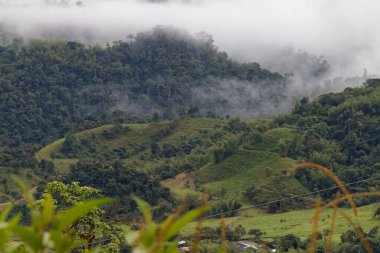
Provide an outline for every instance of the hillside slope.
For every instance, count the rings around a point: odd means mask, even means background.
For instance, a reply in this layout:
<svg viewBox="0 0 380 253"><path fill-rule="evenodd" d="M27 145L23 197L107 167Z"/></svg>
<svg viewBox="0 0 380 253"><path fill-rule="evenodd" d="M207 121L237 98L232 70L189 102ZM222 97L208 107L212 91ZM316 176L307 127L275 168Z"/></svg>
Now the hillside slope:
<svg viewBox="0 0 380 253"><path fill-rule="evenodd" d="M84 159L101 159L111 163L116 160L120 162L127 168L147 173L162 180L162 184L170 189L176 198L180 200L194 196L200 197L200 193L207 193L211 202L218 203L224 200L237 200L244 204L253 202L246 195L247 190L254 185L264 192L258 201L263 201L284 196L289 196L308 192L296 179L290 175L290 170L295 161L279 154L278 143L294 135L294 130L289 128L270 129L267 122L254 121L253 123L247 123L236 120L227 120L199 118L188 118L174 121L165 121L149 124L132 124L110 125L78 133L71 144L75 150L75 154L64 147L67 141L63 139L57 141L40 150L36 155L37 159L52 161L55 165L57 173L63 175L69 173L75 175L75 171L69 167ZM264 128L261 141L255 140L251 133L260 127ZM298 203L294 203L288 208L303 207L308 206L309 202L302 200Z"/></svg>
<svg viewBox="0 0 380 253"><path fill-rule="evenodd" d="M281 109L280 105L284 99L281 93L286 84L284 78L280 75L261 68L258 63L238 63L219 50L213 45L211 37L206 35L195 37L174 29L158 27L150 31L138 34L128 41L119 41L107 46L88 46L78 42L50 41L33 41L26 43L16 40L9 44L0 46L0 155L0 165L15 167L34 167L36 162L29 157L39 148L35 144L44 145L64 136L70 130L78 131L133 118L147 119L151 118L172 119L193 114L226 116L228 114L237 114L239 110L250 116L267 116ZM216 94L212 99L203 94ZM214 93L216 89L224 93ZM268 103L273 109L270 113ZM241 105L236 101L244 101Z"/></svg>
<svg viewBox="0 0 380 253"><path fill-rule="evenodd" d="M378 96L380 87L377 80L371 80L364 88L347 89L341 93L324 95L310 102L306 99L300 100L292 113L280 116L271 121L259 120L254 121L226 120L206 118L188 118L171 121L163 121L149 124L111 125L86 131L70 137L70 141L58 141L40 151L36 157L52 160L60 172L70 172L69 165L74 164L80 159L100 159L110 162L119 161L127 168L138 170L161 180L163 185L169 187L178 199L191 197L192 201L199 201L200 193L206 193L215 203L231 200L238 200L240 204L259 203L278 198L292 196L303 193L333 187L334 183L321 173L306 169L297 171L294 176L289 169L298 161L303 161L319 163L333 170L345 183L376 178L379 174L379 123ZM379 181L373 180L365 183L348 187L352 192L378 189ZM310 206L308 198L286 204L290 209ZM334 197L335 191L322 191L321 195L326 198ZM376 201L376 198L358 200L360 205ZM285 208L278 206L270 206L271 211Z"/></svg>
<svg viewBox="0 0 380 253"><path fill-rule="evenodd" d="M64 175L68 173L75 176L76 163L80 160L108 159L111 165L116 160L124 164L124 169L142 171L159 180L164 187L168 187L177 201L190 201L190 206L196 206L202 199L202 195L206 193L211 209L208 214L215 214L271 201L308 193L307 184L302 185L302 180L297 180L290 170L297 161L285 154L284 144L292 142L298 136L304 132L290 125L280 127L271 121L247 121L194 118L189 118L173 121L165 121L148 124L133 124L109 125L81 132L75 135L78 150L77 155L64 155L64 139L55 142L39 151L36 156L41 160L50 160L55 164L58 174ZM236 217L227 218L226 222L232 229L240 225L248 229L259 229L266 233L262 238L266 240L291 233L306 239L310 232L310 220L313 214L312 208L314 204L313 195L301 198L263 205L260 211L256 208L232 214ZM372 216L377 204L359 208L360 215L354 220L367 231L380 222ZM335 239L339 242L339 234L349 229L349 225L339 218ZM321 227L327 228L331 210L321 216ZM205 222L204 226L217 227L220 221L211 219ZM362 192L372 185L377 181L360 184ZM183 231L184 236L193 229L192 225ZM285 212L280 214L268 214L268 212ZM91 180L99 180L89 174ZM365 204L365 200L359 200L359 204ZM236 200L240 205L232 205ZM119 151L124 149L123 156ZM350 190L358 190L354 186ZM251 192L255 189L256 195Z"/></svg>

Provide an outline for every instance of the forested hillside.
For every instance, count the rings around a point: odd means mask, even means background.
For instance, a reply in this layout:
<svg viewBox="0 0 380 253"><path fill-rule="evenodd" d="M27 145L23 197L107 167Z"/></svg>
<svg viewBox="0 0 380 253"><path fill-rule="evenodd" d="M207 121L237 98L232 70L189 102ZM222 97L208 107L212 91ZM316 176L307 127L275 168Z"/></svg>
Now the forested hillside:
<svg viewBox="0 0 380 253"><path fill-rule="evenodd" d="M217 107L225 108L230 107L226 97L216 97L212 103L207 103L207 98L199 97L195 91L223 86L224 80L244 81L237 93L247 96L245 89L256 88L258 93L265 91L268 95L264 97L248 98L249 102L248 108L259 115L266 112L264 106L269 103L279 105L282 96L281 89L285 84L282 76L263 69L256 63L241 64L230 59L225 52L221 52L213 45L211 37L202 33L196 38L178 30L158 27L149 32L129 36L128 41L119 41L107 46L88 46L78 42L40 41L23 42L16 39L10 44L0 46L0 148L0 165L13 167L34 166L35 162L30 155L38 149L36 145L46 144L65 135L71 130L76 131L127 118L132 116L171 119L197 113L214 115ZM230 111L223 109L223 117Z"/></svg>
<svg viewBox="0 0 380 253"><path fill-rule="evenodd" d="M292 113L277 118L273 121L280 126L291 125L297 127L297 134L291 140L283 142L281 148L284 155L310 162L314 162L331 168L343 181L347 182L379 176L380 126L380 79L367 80L365 87L357 88L347 88L341 93L334 93L323 95L312 101L306 98L299 101ZM331 183L321 173L306 171L299 171L295 176L311 190L330 187ZM352 188L359 191L364 188L379 187L378 183L374 181L364 186L360 185ZM333 192L320 193L329 197Z"/></svg>
<svg viewBox="0 0 380 253"><path fill-rule="evenodd" d="M378 189L379 185L377 179L350 186L351 182L379 177L378 138L380 126L379 121L378 98L380 89L379 80L369 80L363 88L348 88L341 93L323 95L312 102L305 98L298 102L293 112L278 117L272 120L241 121L237 119L222 120L218 119L191 118L147 124L115 125L98 128L74 135L67 135L66 139L58 141L40 151L37 155L38 159L52 162L58 174L70 173L70 180L76 178L85 184L100 188L111 194L119 191L107 189L118 182L117 176L115 182L100 183L90 175L98 175L104 172L81 173L82 169L91 171L93 161L102 161L116 168L122 166L126 170L136 170L150 175L157 180L162 181L162 186L170 189L173 197L183 202L183 198L193 202L194 207L200 201L199 194L206 193L213 206L213 212L237 209L243 205L257 204L280 198L286 198L321 190L320 195L329 200L335 196L335 190L326 191L325 189L336 186L324 173L310 170L299 170L294 174L292 170L293 165L298 162L311 162L323 165L331 169L349 188L352 192ZM309 207L313 204L308 196L289 201L261 206L269 213ZM368 198L357 201L359 205L373 203L378 198Z"/></svg>
<svg viewBox="0 0 380 253"><path fill-rule="evenodd" d="M214 218L224 213L228 225L227 238L232 241L253 236L255 241L265 242L275 240L277 246L282 249L298 248L301 252L309 247L310 220L315 197L322 196L324 202L333 199L336 193L335 185L327 175L306 168L295 173L292 169L297 162L312 162L321 164L331 169L347 186L350 192L378 191L379 161L378 155L379 107L378 97L380 90L380 80L368 80L364 86L359 88L348 88L341 93L323 95L312 101L305 98L299 101L292 112L277 117L272 120L248 120L187 117L171 121L161 121L149 123L121 124L108 125L75 134L71 133L39 151L36 156L45 171L52 170L54 175L60 175L60 180L68 182L75 180L81 184L101 189L105 195L114 197L118 203L111 214L117 219L130 222L136 219L135 208L128 196L131 192L148 201L154 208L154 217L159 220L181 203L187 203L187 209L197 208L206 199L210 208L205 214ZM371 241L371 245L377 245L373 234L379 221L374 215L378 209L377 205L378 197L356 199L360 214L355 220ZM338 252L347 253L347 247L360 247L359 241L353 238L348 239L350 225L339 218L333 239L343 244L336 244ZM207 219L202 230L202 245L209 247L219 240L219 220ZM321 217L321 230L329 228L329 221L333 211L328 209ZM192 224L182 232L185 237L190 236L196 224ZM326 233L322 233L317 236L320 243L327 239ZM294 242L290 247L288 239Z"/></svg>

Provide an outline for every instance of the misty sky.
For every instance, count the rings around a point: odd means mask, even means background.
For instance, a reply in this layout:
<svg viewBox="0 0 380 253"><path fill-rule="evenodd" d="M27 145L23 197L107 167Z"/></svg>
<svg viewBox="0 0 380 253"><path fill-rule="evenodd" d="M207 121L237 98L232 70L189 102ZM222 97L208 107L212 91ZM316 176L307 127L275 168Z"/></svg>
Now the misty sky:
<svg viewBox="0 0 380 253"><path fill-rule="evenodd" d="M283 51L304 51L316 55L324 55L334 68L334 75L354 76L362 74L365 67L369 73L378 74L380 69L380 34L378 26L380 22L380 1L372 0L258 0L173 0L162 3L151 3L147 1L129 0L82 0L83 6L78 8L72 0L69 7L45 5L43 0L0 0L0 23L15 33L27 37L55 37L64 36L68 39L78 39L82 41L102 42L125 39L128 34L147 30L157 25L169 25L185 29L192 34L203 31L212 35L217 46L235 58L246 61L257 61L265 67L271 67L273 61L281 57Z"/></svg>

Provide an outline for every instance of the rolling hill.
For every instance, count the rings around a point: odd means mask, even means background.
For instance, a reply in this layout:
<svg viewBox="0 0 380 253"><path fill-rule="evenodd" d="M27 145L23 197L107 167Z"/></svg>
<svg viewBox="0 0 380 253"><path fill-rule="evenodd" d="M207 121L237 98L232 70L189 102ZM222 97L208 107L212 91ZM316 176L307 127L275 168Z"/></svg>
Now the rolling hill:
<svg viewBox="0 0 380 253"><path fill-rule="evenodd" d="M36 155L37 160L51 160L55 165L57 173L64 174L68 172L70 166L76 163L81 159L97 159L100 155L104 159L118 159L128 168L139 170L161 179L164 186L169 186L174 195L180 198L185 196L189 193L206 193L212 198L217 199L218 192L223 188L225 192L224 199L238 199L243 203L249 203L245 196L245 192L254 184L263 191L262 201L288 194L295 194L306 193L307 189L300 184L295 178L290 175L290 169L296 161L288 157L282 157L279 153L278 144L294 135L294 129L288 128L282 128L263 130L262 139L256 142L249 132L260 127L267 127L268 123L264 121L242 122L235 120L230 121L217 119L197 118L188 118L174 121L166 121L149 124L133 124L111 125L84 131L74 135L80 146L79 150L75 156L62 154L62 148L66 140L61 139L40 150ZM154 151L154 146L157 146L158 151Z"/></svg>
<svg viewBox="0 0 380 253"><path fill-rule="evenodd" d="M327 200L334 197L334 190L323 191L313 196L308 193L335 186L325 175L311 170L291 171L292 166L301 161L317 162L330 168L346 183L375 178L379 175L377 154L378 146L378 137L373 135L378 131L378 113L377 98L380 87L375 79L362 88L348 89L341 93L323 95L313 101L305 99L299 101L292 113L282 115L272 120L249 120L188 117L174 120L145 123L107 125L73 134L68 134L65 139L61 139L43 148L35 156L40 162L49 161L55 165L55 174L64 177L69 174L71 179L75 179L78 167L85 173L87 167L80 166L83 161L102 161L112 167L134 172L144 173L150 178L159 181L161 186L169 189L175 206L184 201L188 203L190 208L199 205L206 196L210 209L207 215L216 215L222 212L229 212L226 222L232 229L241 225L248 229L259 229L266 233L267 240L286 234L291 233L304 238L310 234L310 220L313 214L314 197L320 195ZM379 224L379 220L372 217L376 207L377 198L357 199L359 207L359 216L354 219L363 229L368 230ZM378 180L371 180L358 184L350 185L349 190L353 192L374 191L378 188ZM340 234L350 228L343 220L338 220L334 241L339 241ZM327 228L331 210L327 210L321 217L321 228ZM174 207L166 204L154 207L160 215ZM218 227L219 219L208 219L204 226ZM263 203L259 210L257 207L244 211L233 211ZM195 224L183 230L184 235L188 234ZM280 202L266 203L278 199L287 199ZM88 178L95 181L100 179L93 179L90 172ZM301 199L292 197L305 194Z"/></svg>
<svg viewBox="0 0 380 253"><path fill-rule="evenodd" d="M290 170L297 161L281 154L281 143L293 140L297 130L293 127L279 127L266 120L241 122L236 120L227 120L200 118L187 118L174 121L165 121L148 124L134 124L108 125L74 134L78 143L85 147L91 141L91 148L83 147L77 156L66 157L61 150L66 139L61 139L41 149L36 155L37 160L48 160L55 164L57 174L64 175L70 173L70 165L75 165L79 160L94 159L100 154L111 159L119 159L128 169L139 170L161 180L161 185L170 189L172 196L181 202L193 198L200 200L205 193L208 197L208 203L216 213L226 211L218 208L222 203L235 200L241 203L241 207L247 207L277 199L309 193L309 190L296 179ZM269 205L240 212L233 217L226 218L226 223L233 229L240 225L247 229L259 229L264 232L263 239L268 240L290 233L306 239L310 232L310 221L313 215L313 195L293 201L284 201L273 211L279 214L267 214L272 211ZM372 216L377 205L369 205L359 208L359 216L354 219L363 229L368 230L380 222ZM339 242L339 235L351 228L344 220L339 219L334 240ZM253 185L260 190L260 198L250 199L246 193ZM328 228L331 209L321 216L321 228ZM204 226L215 228L219 226L219 219L210 219L205 221ZM232 150L220 160L217 159L217 150L229 150L228 145L232 145ZM123 158L115 158L115 150L125 149L127 156ZM192 224L181 232L185 236L192 232L196 224ZM153 156L151 143L156 143L160 151ZM260 138L254 133L260 132Z"/></svg>

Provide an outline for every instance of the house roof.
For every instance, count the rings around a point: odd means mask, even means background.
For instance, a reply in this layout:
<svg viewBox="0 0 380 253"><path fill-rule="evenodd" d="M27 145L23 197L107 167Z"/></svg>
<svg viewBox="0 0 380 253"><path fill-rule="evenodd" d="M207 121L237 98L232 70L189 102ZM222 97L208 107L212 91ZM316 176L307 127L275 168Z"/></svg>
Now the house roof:
<svg viewBox="0 0 380 253"><path fill-rule="evenodd" d="M251 249L258 250L258 247L255 246L244 242L237 242L236 245L239 249L243 250L247 249Z"/></svg>

